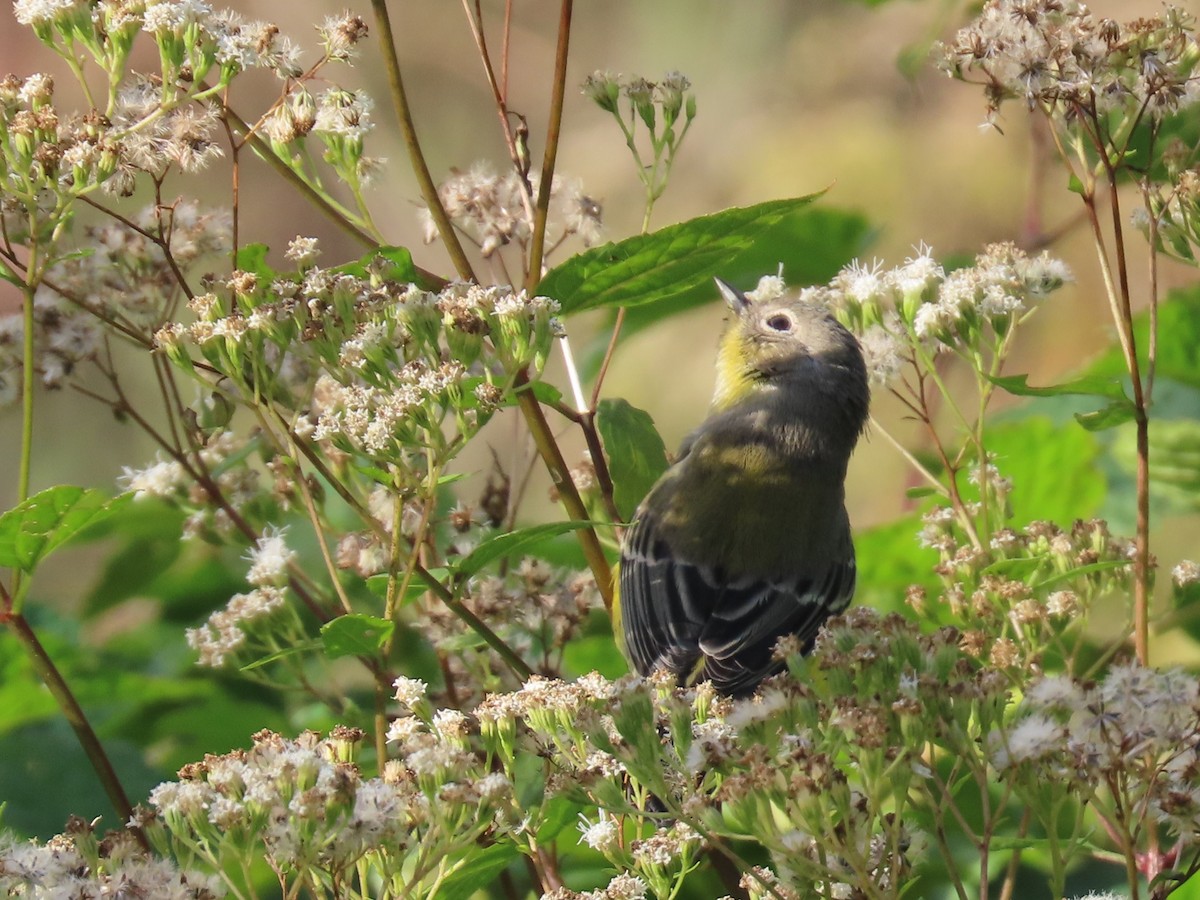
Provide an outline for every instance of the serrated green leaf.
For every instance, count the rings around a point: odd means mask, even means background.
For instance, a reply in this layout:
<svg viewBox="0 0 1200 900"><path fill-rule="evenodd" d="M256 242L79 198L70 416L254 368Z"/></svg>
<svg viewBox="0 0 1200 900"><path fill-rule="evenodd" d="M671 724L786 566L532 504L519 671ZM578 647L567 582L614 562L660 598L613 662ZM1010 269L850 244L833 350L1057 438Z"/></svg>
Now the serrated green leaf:
<svg viewBox="0 0 1200 900"><path fill-rule="evenodd" d="M0 516L0 566L31 572L41 560L85 528L101 520L132 499L132 495L127 494L111 499L101 491L66 485L60 485L41 492Z"/></svg>
<svg viewBox="0 0 1200 900"><path fill-rule="evenodd" d="M859 214L812 204L795 210L761 232L751 244L721 267L719 277L737 286L752 287L763 274L776 274L782 266L782 274L789 285L798 286L825 283L852 259L862 254L869 245L873 233L864 217ZM623 340L664 319L719 300L711 279L703 279L689 289L680 289L638 306L626 307L621 336ZM590 379L597 372L608 345L608 335L602 334L580 353L580 371Z"/></svg>
<svg viewBox="0 0 1200 900"><path fill-rule="evenodd" d="M380 650L391 636L395 626L391 620L360 614L351 614L338 617L322 626L321 637L326 656L331 659L347 656L372 656Z"/></svg>
<svg viewBox="0 0 1200 900"><path fill-rule="evenodd" d="M560 301L564 314L605 307L632 307L674 298L707 284L716 275L728 276L731 263L752 247L764 230L810 203L817 195L800 198L770 201L750 207L734 208L593 249L573 257L546 274L538 288L538 293Z"/></svg>
<svg viewBox="0 0 1200 900"><path fill-rule="evenodd" d="M614 501L622 516L628 520L641 501L669 465L664 443L648 413L633 406L623 399L605 399L598 404L596 415L596 424L602 439L608 460L609 471L613 481Z"/></svg>
<svg viewBox="0 0 1200 900"><path fill-rule="evenodd" d="M545 540L579 528L590 527L598 523L571 520L537 525L497 535L484 540L454 567L456 577L460 579L468 578L476 574L493 561L524 551Z"/></svg>

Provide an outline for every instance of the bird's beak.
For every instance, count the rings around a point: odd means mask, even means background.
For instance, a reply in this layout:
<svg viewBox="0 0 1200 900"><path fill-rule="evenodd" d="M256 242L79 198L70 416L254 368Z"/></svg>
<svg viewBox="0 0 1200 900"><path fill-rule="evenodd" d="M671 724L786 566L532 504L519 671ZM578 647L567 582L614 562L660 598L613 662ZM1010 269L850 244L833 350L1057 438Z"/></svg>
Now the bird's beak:
<svg viewBox="0 0 1200 900"><path fill-rule="evenodd" d="M714 280L724 300L729 308L736 314L740 316L751 306L750 302L743 292L738 290L728 283L719 278L715 278Z"/></svg>

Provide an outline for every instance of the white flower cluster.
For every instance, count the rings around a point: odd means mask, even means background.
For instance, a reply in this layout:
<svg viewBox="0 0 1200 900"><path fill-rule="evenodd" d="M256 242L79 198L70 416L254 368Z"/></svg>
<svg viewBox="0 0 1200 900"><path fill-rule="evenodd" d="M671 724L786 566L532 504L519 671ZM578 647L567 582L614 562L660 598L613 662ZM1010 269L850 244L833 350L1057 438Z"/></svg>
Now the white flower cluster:
<svg viewBox="0 0 1200 900"><path fill-rule="evenodd" d="M159 819L183 845L196 841L213 846L232 841L229 851L244 856L251 843L260 841L273 867L284 870L316 870L338 881L369 853L390 877L415 879L402 896L427 896L417 885L430 874L402 865L409 850L438 857L440 842L456 847L467 846L490 828L515 828L520 820L512 813L512 786L501 772L489 772L483 759L467 751L461 722L447 720L432 726L414 725L401 745L401 755L385 764L383 777L366 779L345 758L364 735L355 729L339 728L324 740L310 732L293 741L267 731L255 736L253 748L207 759L181 770L181 781L160 784L149 797Z"/></svg>
<svg viewBox="0 0 1200 900"><path fill-rule="evenodd" d="M222 609L212 614L203 626L186 629L185 634L188 645L199 653L198 665L213 668L221 668L247 641L246 627L252 623L266 619L285 606L286 594L282 588L273 586L261 586L247 593L235 594Z"/></svg>
<svg viewBox="0 0 1200 900"><path fill-rule="evenodd" d="M1099 683L1083 684L1063 675L1045 677L1030 688L1019 706L1014 722L989 734L987 744L991 762L1002 771L1028 767L1059 784L1079 784L1089 791L1104 785L1122 785L1139 808L1147 808L1155 820L1190 842L1200 837L1200 789L1195 782L1200 766L1200 684L1194 676L1178 670L1153 670L1131 662L1113 667Z"/></svg>
<svg viewBox="0 0 1200 900"><path fill-rule="evenodd" d="M912 358L916 344L931 353L980 339L988 326L993 334L1004 335L1051 292L1073 279L1068 266L1044 252L1032 257L1011 243L988 245L972 265L946 273L925 244L900 266L887 270L878 260L868 264L854 260L826 285L803 288L799 299L831 308L843 324L858 336L872 382L883 385L891 381ZM779 276L763 277L753 293L756 298L780 296L787 288Z"/></svg>
<svg viewBox="0 0 1200 900"><path fill-rule="evenodd" d="M531 237L533 224L533 200L537 197L539 180L535 173L526 181L515 170L497 176L487 163L479 163L466 172L451 177L439 187L438 194L444 208L453 223L473 240L485 258L511 244L525 246ZM600 240L602 208L597 201L583 193L581 183L576 179L555 175L551 187L548 247L553 247L571 235L578 235L585 246L591 246ZM422 217L425 239L428 244L438 238L437 227L428 209L422 209Z"/></svg>
<svg viewBox="0 0 1200 900"><path fill-rule="evenodd" d="M159 320L178 290L172 268L161 251L147 236L123 224L113 223L90 229L92 253L73 255L53 266L34 296L34 365L43 388L60 388L82 363L94 359L102 344L102 317L136 330ZM229 215L202 212L193 201L181 201L170 207L147 209L134 218L138 227L152 233L160 226L159 217L166 218L167 243L175 266L187 267L199 259L227 246L229 234ZM24 334L22 313L0 315L0 408L19 397Z"/></svg>
<svg viewBox="0 0 1200 900"><path fill-rule="evenodd" d="M128 834L115 840L102 858L88 859L69 836L59 836L44 844L17 841L8 835L0 834L0 896L49 898L145 897L160 900L217 900L226 894L219 875L180 870L171 860L149 857ZM94 846L96 841L89 836L89 842Z"/></svg>
<svg viewBox="0 0 1200 900"><path fill-rule="evenodd" d="M1193 16L1169 4L1159 16L1142 18L1126 23L1096 17L1078 0L988 0L977 19L959 31L952 43L938 46L941 65L953 76L981 78L988 97L989 123L1004 99L1021 98L1031 107L1038 105L1064 112L1077 109L1083 117L1103 116L1112 110L1148 111L1155 116L1193 104L1200 98L1200 83L1193 72L1196 60Z"/></svg>
<svg viewBox="0 0 1200 900"><path fill-rule="evenodd" d="M206 445L198 450L190 466L178 459L168 459L159 454L154 463L142 469L124 467L118 483L122 489L134 492L136 499L157 498L178 504L191 511L184 525L184 536L196 537L210 528L222 534L230 534L235 527L226 508L210 506L208 492L197 482L196 473L201 472L211 477L225 499L235 509L239 509L261 494L259 473L251 467L221 465L245 449L248 439L231 431L221 431L213 436Z"/></svg>

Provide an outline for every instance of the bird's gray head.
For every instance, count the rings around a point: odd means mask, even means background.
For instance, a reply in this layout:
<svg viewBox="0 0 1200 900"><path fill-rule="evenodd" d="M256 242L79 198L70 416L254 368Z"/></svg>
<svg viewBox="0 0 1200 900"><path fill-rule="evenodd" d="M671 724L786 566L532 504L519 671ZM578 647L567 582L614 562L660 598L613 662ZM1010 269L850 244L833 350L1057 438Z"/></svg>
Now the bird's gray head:
<svg viewBox="0 0 1200 900"><path fill-rule="evenodd" d="M868 378L858 340L826 308L791 297L755 300L718 279L716 284L733 314L720 343L714 410L725 410L760 393L783 391L785 402L794 402L837 418L857 437L865 422L869 403Z"/></svg>

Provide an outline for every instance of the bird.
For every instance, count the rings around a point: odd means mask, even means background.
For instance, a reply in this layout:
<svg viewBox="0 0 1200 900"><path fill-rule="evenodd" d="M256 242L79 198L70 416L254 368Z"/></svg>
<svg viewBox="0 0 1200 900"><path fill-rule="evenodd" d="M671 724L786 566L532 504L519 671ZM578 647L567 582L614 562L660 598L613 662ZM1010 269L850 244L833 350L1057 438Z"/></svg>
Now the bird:
<svg viewBox="0 0 1200 900"><path fill-rule="evenodd" d="M716 383L710 414L683 442L675 460L646 494L623 537L616 579L615 633L633 668L643 676L664 668L685 686L708 680L717 692L732 697L746 697L786 663L773 652L780 637L795 634L804 653L810 651L823 622L848 607L856 586L856 560L844 495L848 461L867 422L870 397L866 367L858 340L823 306L770 291L746 294L717 278L717 287L732 314L718 346Z"/></svg>

